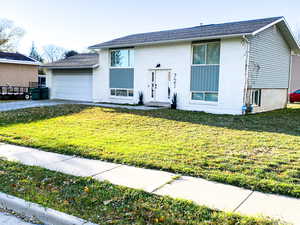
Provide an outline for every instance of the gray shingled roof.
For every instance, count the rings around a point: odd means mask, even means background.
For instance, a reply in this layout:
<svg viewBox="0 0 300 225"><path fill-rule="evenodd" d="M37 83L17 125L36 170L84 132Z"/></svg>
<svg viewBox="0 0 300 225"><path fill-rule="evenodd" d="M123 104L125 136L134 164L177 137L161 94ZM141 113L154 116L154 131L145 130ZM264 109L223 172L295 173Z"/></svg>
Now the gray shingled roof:
<svg viewBox="0 0 300 225"><path fill-rule="evenodd" d="M4 52L0 52L0 59L10 60L25 61L32 62L36 62L36 61L22 54L18 53L12 53Z"/></svg>
<svg viewBox="0 0 300 225"><path fill-rule="evenodd" d="M225 36L244 35L250 34L271 23L284 17L274 17L262 19L234 22L220 24L216 24L204 25L188 28L155 32L137 34L131 35L116 39L96 45L90 46L90 48L104 48L121 47L138 45L150 43L154 43L183 40L191 40L209 38L216 38Z"/></svg>
<svg viewBox="0 0 300 225"><path fill-rule="evenodd" d="M98 54L94 53L85 53L83 54L78 54L74 56L69 57L65 59L60 60L52 63L48 63L41 66L43 67L52 69L57 68L62 68L60 69L69 68L93 68L98 65Z"/></svg>

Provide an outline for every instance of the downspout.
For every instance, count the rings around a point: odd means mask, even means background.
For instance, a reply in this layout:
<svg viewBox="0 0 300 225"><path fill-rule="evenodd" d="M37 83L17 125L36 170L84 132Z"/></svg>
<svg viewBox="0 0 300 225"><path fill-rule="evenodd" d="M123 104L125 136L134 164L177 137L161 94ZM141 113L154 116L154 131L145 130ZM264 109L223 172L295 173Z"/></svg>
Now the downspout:
<svg viewBox="0 0 300 225"><path fill-rule="evenodd" d="M286 107L289 102L289 93L291 90L290 91L291 86L291 82L292 70L293 63L292 62L292 49L290 52L290 63L289 72L288 85L287 94Z"/></svg>
<svg viewBox="0 0 300 225"><path fill-rule="evenodd" d="M249 104L248 100L248 96L249 78L249 72L250 54L250 42L248 38L244 35L243 34L243 39L247 44L246 56L245 67L245 82L244 86L243 103L243 114L246 114L248 110L248 104Z"/></svg>

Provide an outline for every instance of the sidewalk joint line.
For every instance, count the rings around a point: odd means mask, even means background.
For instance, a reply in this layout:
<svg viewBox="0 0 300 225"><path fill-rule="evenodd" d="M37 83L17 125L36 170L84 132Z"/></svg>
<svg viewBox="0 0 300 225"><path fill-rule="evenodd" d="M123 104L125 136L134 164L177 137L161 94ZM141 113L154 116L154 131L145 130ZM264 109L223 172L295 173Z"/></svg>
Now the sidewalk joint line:
<svg viewBox="0 0 300 225"><path fill-rule="evenodd" d="M250 195L249 193L248 196L234 209L233 212L234 212L240 208L250 197L254 192L255 191L251 191Z"/></svg>
<svg viewBox="0 0 300 225"><path fill-rule="evenodd" d="M110 169L105 170L95 174L91 175L91 177L93 177L107 172L111 171L115 169L124 166L122 165L118 165Z"/></svg>
<svg viewBox="0 0 300 225"><path fill-rule="evenodd" d="M150 191L150 193L153 193L157 191L162 188L168 184L171 184L175 181L181 178L181 175L176 175L172 177L171 178L171 179L163 184L154 189L155 190Z"/></svg>
<svg viewBox="0 0 300 225"><path fill-rule="evenodd" d="M56 163L64 162L72 159L76 158L76 156L70 156L70 158L65 159L61 160L48 163L45 164L45 166L50 165ZM60 154L62 156L66 156L61 154Z"/></svg>

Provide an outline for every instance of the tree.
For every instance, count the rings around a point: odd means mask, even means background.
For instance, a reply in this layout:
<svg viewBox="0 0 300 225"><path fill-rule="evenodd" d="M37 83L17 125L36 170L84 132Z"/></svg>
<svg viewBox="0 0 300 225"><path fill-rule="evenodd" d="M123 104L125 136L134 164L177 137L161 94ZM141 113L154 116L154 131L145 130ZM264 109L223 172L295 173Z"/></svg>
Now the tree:
<svg viewBox="0 0 300 225"><path fill-rule="evenodd" d="M5 19L0 19L0 51L11 52L16 52L19 40L23 37L24 33L25 33L23 29L19 27L15 26L13 22L9 20Z"/></svg>
<svg viewBox="0 0 300 225"><path fill-rule="evenodd" d="M70 51L65 52L65 58L67 58L78 54L79 53L74 50L70 50Z"/></svg>
<svg viewBox="0 0 300 225"><path fill-rule="evenodd" d="M43 59L38 52L35 46L34 42L32 42L32 45L29 56L30 57L42 63L43 63L44 60Z"/></svg>
<svg viewBox="0 0 300 225"><path fill-rule="evenodd" d="M52 62L57 61L61 59L65 58L65 56L66 50L63 48L58 46L52 45L46 45L48 46L44 46L43 51L44 49L44 57L47 62Z"/></svg>

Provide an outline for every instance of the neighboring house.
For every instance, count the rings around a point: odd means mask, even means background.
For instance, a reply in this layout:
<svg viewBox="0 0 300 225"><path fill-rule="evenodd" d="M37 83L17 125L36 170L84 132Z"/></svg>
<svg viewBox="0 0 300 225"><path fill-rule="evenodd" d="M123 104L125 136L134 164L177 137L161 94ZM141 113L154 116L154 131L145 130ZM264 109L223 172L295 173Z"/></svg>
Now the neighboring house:
<svg viewBox="0 0 300 225"><path fill-rule="evenodd" d="M89 47L99 52L99 58L97 62L84 65L81 60L60 65L56 63L45 65L48 69L47 78L52 98L94 101L99 102L126 103L134 104L138 102L139 95L142 91L145 104L155 104L170 103L173 95L177 93L177 105L179 109L201 111L226 114L243 114L247 106L257 112L272 110L286 107L290 75L291 52L300 53L299 47L286 22L283 17L270 18L219 24L204 25L188 28L131 35Z"/></svg>
<svg viewBox="0 0 300 225"><path fill-rule="evenodd" d="M0 52L0 86L15 86L28 87L30 82L38 82L38 67L40 63L31 58L28 57L19 53L14 53Z"/></svg>
<svg viewBox="0 0 300 225"><path fill-rule="evenodd" d="M292 58L292 72L290 84L290 92L295 91L300 89L300 55L293 55Z"/></svg>

